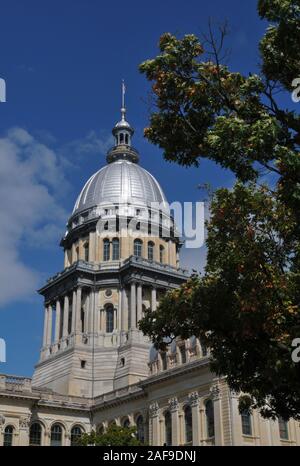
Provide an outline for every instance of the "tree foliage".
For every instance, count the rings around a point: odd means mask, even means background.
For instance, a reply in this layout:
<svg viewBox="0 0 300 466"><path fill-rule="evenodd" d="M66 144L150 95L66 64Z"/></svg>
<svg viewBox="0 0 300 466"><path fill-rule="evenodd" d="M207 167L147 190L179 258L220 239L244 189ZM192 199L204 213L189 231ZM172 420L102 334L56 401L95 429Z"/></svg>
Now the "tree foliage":
<svg viewBox="0 0 300 466"><path fill-rule="evenodd" d="M208 225L208 256L204 276L194 276L179 289L167 294L155 313L147 311L140 327L158 346L165 346L166 337L200 335L211 349L212 358L211 367L218 375L226 375L232 390L249 393L248 406L259 408L264 416L300 419L300 367L291 358L293 338L300 336L300 275L299 271L300 165L299 149L300 137L300 120L297 112L279 107L277 93L291 90L292 79L300 77L300 5L299 0L259 0L258 7L259 17L272 21L260 43L261 73L246 76L232 71L221 62L225 30L221 29L219 42L210 27L208 38L202 43L192 34L179 39L168 33L162 36L159 43L160 55L141 64L140 69L153 84L152 89L156 108L151 114L149 127L145 131L145 137L162 148L165 159L186 166L197 166L202 158L209 158L236 175L236 183L233 189L221 189L215 192L211 201L211 215Z"/></svg>
<svg viewBox="0 0 300 466"><path fill-rule="evenodd" d="M78 444L82 446L138 446L142 443L137 439L135 427L123 427L115 425L110 425L105 432L101 433L97 433L93 431L89 434L85 434L80 437Z"/></svg>

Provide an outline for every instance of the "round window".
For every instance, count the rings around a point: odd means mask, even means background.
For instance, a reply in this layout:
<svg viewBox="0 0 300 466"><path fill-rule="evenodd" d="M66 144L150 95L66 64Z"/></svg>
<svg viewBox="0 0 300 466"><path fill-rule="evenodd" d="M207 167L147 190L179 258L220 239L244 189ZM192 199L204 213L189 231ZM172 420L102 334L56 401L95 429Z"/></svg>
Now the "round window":
<svg viewBox="0 0 300 466"><path fill-rule="evenodd" d="M107 289L105 292L105 296L107 297L111 297L112 295L112 290L111 289Z"/></svg>

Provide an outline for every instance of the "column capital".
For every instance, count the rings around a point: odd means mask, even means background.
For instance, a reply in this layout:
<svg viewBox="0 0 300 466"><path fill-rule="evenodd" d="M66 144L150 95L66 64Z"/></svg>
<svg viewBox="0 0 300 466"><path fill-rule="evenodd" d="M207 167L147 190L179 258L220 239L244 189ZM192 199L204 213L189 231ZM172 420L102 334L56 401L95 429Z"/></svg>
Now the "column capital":
<svg viewBox="0 0 300 466"><path fill-rule="evenodd" d="M19 425L20 429L28 429L31 421L31 419L30 415L22 417L19 420Z"/></svg>
<svg viewBox="0 0 300 466"><path fill-rule="evenodd" d="M210 392L212 396L213 401L217 401L220 397L220 389L218 385L219 384L217 384L213 385L210 389Z"/></svg>
<svg viewBox="0 0 300 466"><path fill-rule="evenodd" d="M179 407L178 400L176 397L173 397L168 400L169 407L171 412L173 412L177 411Z"/></svg>
<svg viewBox="0 0 300 466"><path fill-rule="evenodd" d="M157 402L155 402L149 405L149 415L151 418L156 417L159 415L159 406Z"/></svg>
<svg viewBox="0 0 300 466"><path fill-rule="evenodd" d="M197 391L193 391L195 392L191 392L188 396L190 403L192 407L200 405L199 404L199 395Z"/></svg>

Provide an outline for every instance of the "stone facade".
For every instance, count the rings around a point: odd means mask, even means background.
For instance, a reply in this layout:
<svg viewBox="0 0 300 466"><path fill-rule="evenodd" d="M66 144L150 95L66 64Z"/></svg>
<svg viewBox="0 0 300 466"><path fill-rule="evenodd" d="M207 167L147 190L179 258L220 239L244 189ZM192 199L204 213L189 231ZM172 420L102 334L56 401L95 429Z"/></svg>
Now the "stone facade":
<svg viewBox="0 0 300 466"><path fill-rule="evenodd" d="M238 411L238 397L229 391L225 379L218 379L209 371L209 352L195 336L186 341L176 339L166 352L156 351L137 327L145 309L155 310L163 294L185 283L188 276L179 266L179 251L181 246L172 217L166 208L166 199L157 181L137 164L139 155L131 145L133 130L125 119L125 109L122 107L122 120L112 129L117 143L107 154L108 165L92 176L84 187L77 200L61 245L64 249L64 269L50 279L39 292L44 298L44 325L41 352L32 379L0 374L0 445L72 445L83 432L104 431L111 422L120 425L136 425L139 439L151 445L300 445L300 425L293 420L287 423L263 420L257 413L240 415Z"/></svg>

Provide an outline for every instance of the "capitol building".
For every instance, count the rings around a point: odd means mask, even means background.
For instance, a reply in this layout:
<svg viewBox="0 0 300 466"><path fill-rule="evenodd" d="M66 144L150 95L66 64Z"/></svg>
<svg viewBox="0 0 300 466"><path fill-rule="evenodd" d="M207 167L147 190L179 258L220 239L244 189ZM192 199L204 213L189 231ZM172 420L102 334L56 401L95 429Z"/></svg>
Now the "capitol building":
<svg viewBox="0 0 300 466"><path fill-rule="evenodd" d="M139 164L140 155L132 145L133 129L126 119L124 104L121 110L121 120L112 128L116 144L107 152L107 164L93 175L85 184L77 199L60 244L64 251L64 263L61 271L49 279L39 292L44 298L44 324L40 354L32 379L0 373L0 445L10 446L27 445L74 445L80 435L93 431L102 432L112 423L122 426L136 426L138 440L152 446L271 445L300 445L299 421L265 420L257 412L240 414L238 410L238 395L230 391L224 378L216 377L209 369L209 351L196 336L184 341L176 338L166 351L157 351L137 327L145 309L155 310L164 292L177 288L187 280L189 274L180 267L179 253L182 243L179 237L163 191L157 180Z"/></svg>

